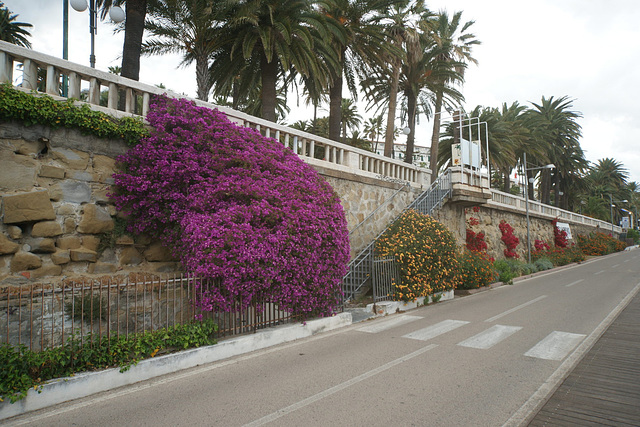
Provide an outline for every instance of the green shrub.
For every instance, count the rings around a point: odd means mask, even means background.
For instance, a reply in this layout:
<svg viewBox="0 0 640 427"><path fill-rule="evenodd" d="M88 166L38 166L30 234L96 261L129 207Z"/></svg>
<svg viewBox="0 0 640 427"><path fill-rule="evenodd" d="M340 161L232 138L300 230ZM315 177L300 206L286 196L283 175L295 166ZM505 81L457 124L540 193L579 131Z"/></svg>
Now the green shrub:
<svg viewBox="0 0 640 427"><path fill-rule="evenodd" d="M394 287L394 300L414 301L416 298L455 288L457 276L457 262L456 258L457 246L454 237L446 227L429 216L420 214L413 210L408 210L399 217L377 242L376 249L377 255L385 257L394 255L399 265L402 282Z"/></svg>
<svg viewBox="0 0 640 427"><path fill-rule="evenodd" d="M30 388L38 389L47 380L68 376L78 372L117 367L124 373L141 359L154 357L158 354L194 347L215 344L213 333L217 330L217 326L212 320L208 319L201 322L195 322L143 333L99 338L94 336L85 337L81 340L76 337L71 337L64 346L48 349L41 352L33 352L23 345L13 346L6 344L0 344L0 401L7 398L13 403L25 397Z"/></svg>
<svg viewBox="0 0 640 427"><path fill-rule="evenodd" d="M508 259L504 259L498 260L494 262L494 268L498 276L498 280L506 284L513 284L513 279L520 276L523 263L515 259Z"/></svg>
<svg viewBox="0 0 640 427"><path fill-rule="evenodd" d="M635 229L631 229L627 231L627 238L633 239L635 245L636 244L640 244L640 231L639 231Z"/></svg>
<svg viewBox="0 0 640 427"><path fill-rule="evenodd" d="M121 138L130 146L136 145L142 137L148 135L148 131L141 119L130 117L125 117L117 119L107 114L92 110L87 104L76 106L73 99L62 101L57 101L46 95L35 95L16 90L10 83L0 85L0 122L14 120L21 122L26 126L40 124L56 129L62 127L78 129L82 134L90 134L102 138Z"/></svg>
<svg viewBox="0 0 640 427"><path fill-rule="evenodd" d="M458 257L458 280L457 289L474 289L486 286L495 281L496 275L493 266L493 260L486 253L482 252L465 250Z"/></svg>
<svg viewBox="0 0 640 427"><path fill-rule="evenodd" d="M545 257L541 257L535 261L535 265L538 271L543 271L548 270L553 268L553 264L549 259Z"/></svg>
<svg viewBox="0 0 640 427"><path fill-rule="evenodd" d="M552 249L536 251L532 252L532 258L536 260L544 257L553 263L554 266L560 266L576 262L580 262L585 260L585 256L579 246L573 245L565 248L555 247Z"/></svg>
<svg viewBox="0 0 640 427"><path fill-rule="evenodd" d="M523 275L527 275L535 273L539 271L537 267L534 263L527 263L522 265L521 270L521 274Z"/></svg>

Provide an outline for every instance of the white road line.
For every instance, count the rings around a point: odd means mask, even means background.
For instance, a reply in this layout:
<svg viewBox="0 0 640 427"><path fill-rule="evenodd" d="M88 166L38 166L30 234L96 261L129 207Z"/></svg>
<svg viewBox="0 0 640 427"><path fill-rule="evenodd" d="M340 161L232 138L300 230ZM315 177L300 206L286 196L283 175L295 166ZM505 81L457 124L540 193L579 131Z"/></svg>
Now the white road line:
<svg viewBox="0 0 640 427"><path fill-rule="evenodd" d="M614 269L619 267L620 265L621 264L616 264L614 265L610 268Z"/></svg>
<svg viewBox="0 0 640 427"><path fill-rule="evenodd" d="M459 346L481 349L488 349L492 347L521 329L523 327L495 325L490 328L476 335L457 344Z"/></svg>
<svg viewBox="0 0 640 427"><path fill-rule="evenodd" d="M377 333L407 323L423 318L419 316L403 315L399 316L395 316L387 320L372 323L366 326L356 329L358 331L372 333Z"/></svg>
<svg viewBox="0 0 640 427"><path fill-rule="evenodd" d="M485 320L485 322L492 322L501 318L516 311L529 305L539 301L547 297L547 295L543 295L513 308L497 315Z"/></svg>
<svg viewBox="0 0 640 427"><path fill-rule="evenodd" d="M245 427L250 426L262 426L295 411L356 384L387 370L399 364L409 360L430 350L438 346L434 344L431 344L407 355L394 360L337 385L279 410L259 419L245 425Z"/></svg>
<svg viewBox="0 0 640 427"><path fill-rule="evenodd" d="M595 273L595 275L597 275L601 274L605 272L605 270L601 270Z"/></svg>
<svg viewBox="0 0 640 427"><path fill-rule="evenodd" d="M460 327L469 323L471 323L467 321L451 320L445 320L436 324L413 332L402 336L403 338L407 338L425 341L431 339Z"/></svg>
<svg viewBox="0 0 640 427"><path fill-rule="evenodd" d="M547 360L553 360L560 361L580 343L584 339L586 335L555 331L554 331L546 337L523 355Z"/></svg>
<svg viewBox="0 0 640 427"><path fill-rule="evenodd" d="M577 284L582 282L583 280L584 282L584 279L580 279L578 280L577 280L571 283L566 285L566 287L570 287Z"/></svg>

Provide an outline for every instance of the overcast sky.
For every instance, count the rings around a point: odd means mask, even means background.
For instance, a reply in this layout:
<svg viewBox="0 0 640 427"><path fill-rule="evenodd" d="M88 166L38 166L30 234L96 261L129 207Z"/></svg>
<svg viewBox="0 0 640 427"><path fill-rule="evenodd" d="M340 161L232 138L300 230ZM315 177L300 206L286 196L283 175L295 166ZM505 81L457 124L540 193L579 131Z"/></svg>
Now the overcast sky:
<svg viewBox="0 0 640 427"><path fill-rule="evenodd" d="M466 99L465 109L470 110L477 105L498 107L504 102L539 103L542 96L559 98L566 95L573 99L573 108L584 116L579 120L583 133L581 144L590 162L607 157L614 158L628 169L631 181L640 181L640 124L638 120L636 103L640 98L640 87L637 80L640 76L640 2L636 0L614 0L607 2L592 0L538 0L534 1L512 0L427 0L427 6L433 10L462 11L464 20L475 20L471 30L483 44L474 48L474 55L480 65L469 67L463 92ZM62 57L62 0L4 0L6 6L14 13L20 14L17 20L33 24L31 41L34 50ZM141 82L152 84L162 83L173 90L195 97L195 73L193 68L175 69L181 58L173 57L144 57L141 64ZM88 11L80 13L70 8L70 33L69 60L88 65L90 44ZM97 68L105 70L110 66L119 65L123 39L121 35L114 35L110 23L100 23L96 43ZM417 133L419 145L428 145L431 126L422 120ZM308 110L292 105L291 121L310 118ZM359 111L366 119L374 113Z"/></svg>

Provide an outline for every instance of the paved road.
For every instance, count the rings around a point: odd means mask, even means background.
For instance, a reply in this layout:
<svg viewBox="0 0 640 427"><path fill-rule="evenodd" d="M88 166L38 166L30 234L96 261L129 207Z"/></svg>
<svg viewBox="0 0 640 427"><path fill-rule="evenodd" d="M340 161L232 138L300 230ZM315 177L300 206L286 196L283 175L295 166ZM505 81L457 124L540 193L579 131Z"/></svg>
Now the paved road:
<svg viewBox="0 0 640 427"><path fill-rule="evenodd" d="M363 323L289 344L182 372L20 417L13 424L60 426L194 426L238 426L242 425L305 426L347 425L352 426L486 426L517 425L540 404L603 331L605 325L640 288L640 250L617 254L485 292L396 315Z"/></svg>

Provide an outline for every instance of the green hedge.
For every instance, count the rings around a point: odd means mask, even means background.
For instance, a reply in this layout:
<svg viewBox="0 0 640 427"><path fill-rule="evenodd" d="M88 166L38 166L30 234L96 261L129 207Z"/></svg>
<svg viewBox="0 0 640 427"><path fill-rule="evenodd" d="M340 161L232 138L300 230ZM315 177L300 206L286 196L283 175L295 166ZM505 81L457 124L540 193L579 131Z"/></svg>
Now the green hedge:
<svg viewBox="0 0 640 427"><path fill-rule="evenodd" d="M64 346L45 350L41 352L34 352L23 346L0 345L0 402L7 398L13 403L23 398L31 388L38 390L46 380L70 376L75 373L116 367L120 367L120 372L125 372L140 360L173 351L214 344L213 334L217 329L217 325L210 319L200 322L196 322L143 333L99 338L91 336L85 337L82 341L76 337L71 337Z"/></svg>
<svg viewBox="0 0 640 427"><path fill-rule="evenodd" d="M130 146L136 145L141 138L148 135L148 131L141 119L130 117L117 119L107 114L93 110L86 104L79 106L74 105L75 100L57 101L46 95L26 93L16 89L6 82L0 86L0 121L20 121L26 126L38 124L44 125L55 129L63 127L77 129L83 134L96 136L102 138L122 139Z"/></svg>

